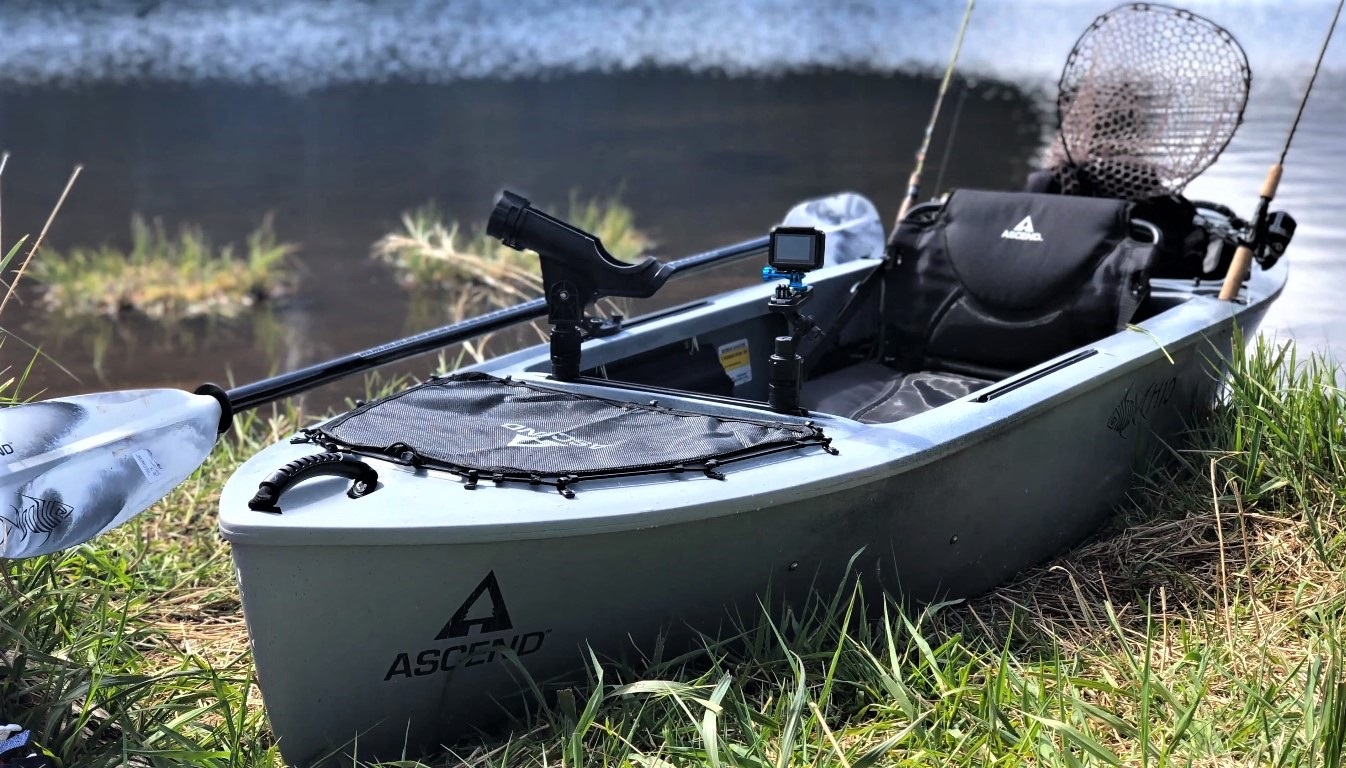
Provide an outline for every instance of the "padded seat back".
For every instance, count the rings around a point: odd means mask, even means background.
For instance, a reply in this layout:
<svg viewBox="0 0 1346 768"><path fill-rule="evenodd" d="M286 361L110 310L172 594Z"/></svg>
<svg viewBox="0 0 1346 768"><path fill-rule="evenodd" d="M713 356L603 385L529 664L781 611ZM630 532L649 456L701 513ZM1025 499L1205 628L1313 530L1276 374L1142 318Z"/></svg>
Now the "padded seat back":
<svg viewBox="0 0 1346 768"><path fill-rule="evenodd" d="M903 220L890 241L892 259L884 278L885 360L902 371L944 370L997 378L1028 368L1123 329L1149 293L1149 274L1158 244L1134 238L1130 203L1119 200L1030 193L957 190L944 204L918 207Z"/></svg>

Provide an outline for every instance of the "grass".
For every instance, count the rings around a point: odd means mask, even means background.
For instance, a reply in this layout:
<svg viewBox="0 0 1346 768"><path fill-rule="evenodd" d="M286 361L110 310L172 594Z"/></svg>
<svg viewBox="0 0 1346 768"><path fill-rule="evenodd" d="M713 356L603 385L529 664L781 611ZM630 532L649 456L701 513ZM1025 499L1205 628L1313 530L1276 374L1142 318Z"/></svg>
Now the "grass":
<svg viewBox="0 0 1346 768"><path fill-rule="evenodd" d="M182 225L174 234L159 220L150 221L138 216L132 219L130 252L107 245L95 248L77 247L65 253L43 248L28 274L43 287L42 304L49 312L66 317L118 317L131 311L168 321L207 316L235 316L259 302L283 295L293 287L288 258L297 250L295 245L278 241L269 217L251 234L238 252L232 244L216 248L198 226Z"/></svg>
<svg viewBox="0 0 1346 768"><path fill-rule="evenodd" d="M0 365L0 406L12 403L16 400L32 367L31 359L28 365L17 371L9 364ZM24 240L20 238L0 260L0 276L4 275L5 272L15 260L23 244ZM8 334L0 325L0 351L4 347ZM0 288L4 287L4 283L0 281Z"/></svg>
<svg viewBox="0 0 1346 768"><path fill-rule="evenodd" d="M0 648L0 714L33 730L38 740L69 766L167 765L224 766L279 764L269 747L260 711L226 548L212 532L213 516L207 502L231 470L265 440L294 426L282 416L270 421L245 415L236 430L218 446L209 463L183 486L133 523L92 542L55 555L7 563L0 587Z"/></svg>
<svg viewBox="0 0 1346 768"><path fill-rule="evenodd" d="M752 616L736 638L709 639L701 652L647 669L593 667L590 686L564 692L530 730L505 743L470 745L426 765L525 766L900 766L914 765L1341 766L1346 734L1346 632L1346 399L1330 366L1258 340L1247 359L1234 362L1227 404L1215 410L1174 465L1151 476L1101 536L973 601L910 610L853 586L824 597L801 614ZM67 553L5 564L0 584L0 713L31 728L68 765L279 766L256 689L227 548L214 529L218 490L229 472L256 449L291 432L301 415L245 416L191 481L126 526Z"/></svg>

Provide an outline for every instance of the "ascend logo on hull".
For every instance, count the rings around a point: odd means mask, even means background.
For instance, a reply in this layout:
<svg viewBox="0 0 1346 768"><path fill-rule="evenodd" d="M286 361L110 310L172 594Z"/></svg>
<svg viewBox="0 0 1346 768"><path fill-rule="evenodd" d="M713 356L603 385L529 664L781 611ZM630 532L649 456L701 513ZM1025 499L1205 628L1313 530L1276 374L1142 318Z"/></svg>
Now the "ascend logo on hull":
<svg viewBox="0 0 1346 768"><path fill-rule="evenodd" d="M441 640L468 635L475 626L481 634L510 630L513 626L496 578L494 572L490 571L452 616L436 636L435 640ZM489 613L483 615L478 606L484 597L490 600Z"/></svg>
<svg viewBox="0 0 1346 768"><path fill-rule="evenodd" d="M519 657L530 655L541 649L549 630L514 633L514 627L495 573L491 570L458 607L435 637L436 642L471 637L483 638L472 641L464 640L452 645L398 653L385 674L384 682L399 678L421 677L455 670L460 667L471 667L503 661L512 654Z"/></svg>

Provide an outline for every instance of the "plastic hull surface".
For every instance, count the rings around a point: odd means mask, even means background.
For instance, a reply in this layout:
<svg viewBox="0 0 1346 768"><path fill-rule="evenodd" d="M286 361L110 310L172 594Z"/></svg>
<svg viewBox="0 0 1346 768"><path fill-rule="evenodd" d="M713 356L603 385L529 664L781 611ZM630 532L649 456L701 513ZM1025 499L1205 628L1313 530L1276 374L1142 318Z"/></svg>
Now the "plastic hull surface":
<svg viewBox="0 0 1346 768"><path fill-rule="evenodd" d="M1284 269L1254 281L1248 307L1191 295L1145 323L1147 334L1128 332L1105 339L1084 354L1015 376L982 393L893 424L871 425L815 414L841 453L834 457L816 449L758 459L730 468L726 478L642 478L581 483L573 501L547 490L505 485L466 491L456 477L377 462L381 488L358 501L344 497L342 480L310 481L287 494L281 516L250 512L245 503L267 472L317 448L283 443L261 452L238 471L222 495L222 530L232 543L266 708L286 759L306 765L357 740L360 758L417 754L537 702L534 686L583 678L587 644L602 658L650 651L659 633L715 632L734 612L755 623L763 596L797 603L841 584L849 564L873 584L915 600L976 595L1086 537L1117 504L1163 440L1172 442L1213 395L1212 361L1230 352L1235 315L1245 330L1254 325L1284 283ZM751 289L609 341L615 355L681 326L713 328L758 302ZM526 375L545 351L506 357L489 370ZM835 274L852 277L860 267L844 264Z"/></svg>

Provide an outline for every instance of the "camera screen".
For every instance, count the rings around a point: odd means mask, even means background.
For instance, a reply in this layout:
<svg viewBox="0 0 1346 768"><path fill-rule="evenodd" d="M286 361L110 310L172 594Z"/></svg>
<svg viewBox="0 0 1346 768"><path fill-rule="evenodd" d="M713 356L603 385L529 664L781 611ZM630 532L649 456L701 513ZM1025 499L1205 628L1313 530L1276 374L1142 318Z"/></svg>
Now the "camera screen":
<svg viewBox="0 0 1346 768"><path fill-rule="evenodd" d="M775 232L772 241L771 265L779 269L805 271L821 267L823 258L820 233L815 230L804 232Z"/></svg>

